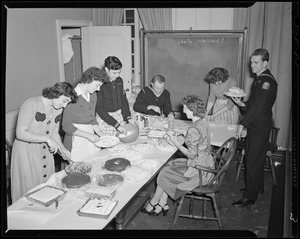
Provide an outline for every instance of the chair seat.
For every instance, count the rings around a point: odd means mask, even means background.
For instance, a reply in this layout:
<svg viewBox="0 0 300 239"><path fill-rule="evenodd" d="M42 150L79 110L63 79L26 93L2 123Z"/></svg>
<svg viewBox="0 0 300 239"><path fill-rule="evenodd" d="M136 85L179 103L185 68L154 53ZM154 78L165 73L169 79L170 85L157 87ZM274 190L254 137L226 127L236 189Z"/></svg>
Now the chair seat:
<svg viewBox="0 0 300 239"><path fill-rule="evenodd" d="M207 187L207 185L203 185L203 186L200 187L202 188L198 187L196 188L191 191L190 193L203 194L208 194L215 193L219 191L220 191L220 187Z"/></svg>

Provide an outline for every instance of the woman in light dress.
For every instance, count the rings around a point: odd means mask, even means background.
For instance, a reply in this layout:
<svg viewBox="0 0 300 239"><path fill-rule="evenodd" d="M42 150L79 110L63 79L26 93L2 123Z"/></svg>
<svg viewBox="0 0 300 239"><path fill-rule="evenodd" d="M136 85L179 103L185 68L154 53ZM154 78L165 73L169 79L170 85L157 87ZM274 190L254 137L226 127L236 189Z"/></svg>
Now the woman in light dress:
<svg viewBox="0 0 300 239"><path fill-rule="evenodd" d="M102 84L108 80L108 76L106 72L96 67L90 67L82 74L81 78L75 87L75 91L78 97L78 101L74 104L70 104L64 109L62 124L62 128L65 133L64 142L65 147L71 152L71 159L73 162L84 161L90 159L88 158L101 150L94 144L100 140L101 131L96 120L96 115L95 110L97 99L96 91L99 91Z"/></svg>
<svg viewBox="0 0 300 239"><path fill-rule="evenodd" d="M223 93L227 92L230 88L237 86L237 82L230 77L227 70L223 68L217 67L208 72L205 79L210 85L210 91L207 105L206 109L208 114L212 108L212 114L207 118L211 121L220 122L226 123L232 125L237 125L239 121L239 117L240 113L238 108L232 100Z"/></svg>
<svg viewBox="0 0 300 239"><path fill-rule="evenodd" d="M32 97L26 100L21 106L18 117L16 131L16 138L13 144L11 166L11 190L13 203L21 197L27 192L36 186L47 181L50 176L55 172L55 164L53 154L59 152L65 160L70 159L70 152L63 146L59 133L59 129L62 110L69 102L78 100L71 84L64 82L60 82L51 87L44 88L41 96Z"/></svg>
<svg viewBox="0 0 300 239"><path fill-rule="evenodd" d="M141 212L156 216L162 212L165 216L168 211L169 207L167 203L168 196L175 200L176 200L199 185L199 174L197 169L191 166L200 165L211 168L214 168L214 161L211 154L210 137L210 129L208 123L204 117L206 112L204 102L197 96L190 95L182 99L183 107L183 111L192 122L187 131L184 142L187 147L182 146L178 141L177 136L170 132L168 134L170 141L188 158L178 158L173 160L164 167L160 172L157 179L157 187L154 196ZM202 184L207 185L214 175L210 173L202 173Z"/></svg>

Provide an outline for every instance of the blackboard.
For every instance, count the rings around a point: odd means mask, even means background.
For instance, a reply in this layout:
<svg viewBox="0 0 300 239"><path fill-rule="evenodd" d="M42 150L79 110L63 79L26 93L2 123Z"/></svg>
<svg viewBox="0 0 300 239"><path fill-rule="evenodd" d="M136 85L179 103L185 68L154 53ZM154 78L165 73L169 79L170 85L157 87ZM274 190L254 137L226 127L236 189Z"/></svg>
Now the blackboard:
<svg viewBox="0 0 300 239"><path fill-rule="evenodd" d="M149 85L153 76L159 74L164 76L166 80L165 87L170 92L172 105L174 111L181 111L181 99L188 94L195 94L200 96L206 104L209 92L209 84L203 80L207 73L215 67L222 67L227 69L231 77L238 81L238 83L241 87L242 78L244 74L245 41L246 29L242 31L208 31L210 32L201 31L141 31L141 74L142 86Z"/></svg>

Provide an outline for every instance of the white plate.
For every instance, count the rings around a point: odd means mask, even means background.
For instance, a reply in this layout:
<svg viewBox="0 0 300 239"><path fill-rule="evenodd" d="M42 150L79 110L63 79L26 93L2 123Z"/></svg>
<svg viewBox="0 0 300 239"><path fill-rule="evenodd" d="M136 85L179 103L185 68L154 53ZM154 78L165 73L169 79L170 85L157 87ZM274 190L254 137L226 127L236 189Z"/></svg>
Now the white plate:
<svg viewBox="0 0 300 239"><path fill-rule="evenodd" d="M246 96L246 93L239 94L231 92L225 92L224 95L226 95L230 97L242 97Z"/></svg>
<svg viewBox="0 0 300 239"><path fill-rule="evenodd" d="M158 139L164 137L164 136L166 133L166 131L162 130L152 130L148 132L148 137L151 138L156 138Z"/></svg>
<svg viewBox="0 0 300 239"><path fill-rule="evenodd" d="M116 145L120 142L120 139L118 137L114 136L102 136L99 141L95 143L96 146L100 148L105 148L112 147Z"/></svg>

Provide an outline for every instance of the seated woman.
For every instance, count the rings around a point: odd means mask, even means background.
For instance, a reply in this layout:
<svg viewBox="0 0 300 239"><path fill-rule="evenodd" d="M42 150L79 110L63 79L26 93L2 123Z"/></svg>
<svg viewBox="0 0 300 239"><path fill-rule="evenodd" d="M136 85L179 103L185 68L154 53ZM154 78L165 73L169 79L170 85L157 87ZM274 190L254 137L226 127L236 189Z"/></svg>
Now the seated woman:
<svg viewBox="0 0 300 239"><path fill-rule="evenodd" d="M234 86L237 87L237 82L230 77L227 70L223 68L217 67L208 72L205 79L210 85L210 91L208 99L207 108L207 115L213 108L212 114L209 118L209 120L221 121L230 124L234 124L234 125L238 124L239 118L239 110L237 106L232 100L232 99L225 96L224 93Z"/></svg>
<svg viewBox="0 0 300 239"><path fill-rule="evenodd" d="M185 144L187 148L181 145L178 141L177 136L169 132L168 135L171 142L188 158L182 158L174 159L163 168L159 174L157 180L157 187L154 196L143 210L141 212L156 216L163 212L164 216L166 215L169 208L167 203L168 195L174 200L176 200L199 185L199 174L197 169L191 166L199 165L211 168L215 167L212 155L211 157L210 135L210 131L208 123L204 118L206 112L204 102L197 96L190 95L182 99L183 107L183 111L192 122L187 131L185 138ZM208 184L214 174L204 172L202 175L202 185Z"/></svg>
<svg viewBox="0 0 300 239"><path fill-rule="evenodd" d="M59 134L59 127L63 109L71 102L77 101L77 96L71 84L66 82L60 82L51 87L47 87L42 90L42 95L31 97L24 101L20 109L16 129L16 138L13 144L11 164L11 190L13 203L20 198L31 189L40 184L46 182L55 171L55 166L53 154L59 152L65 161L70 158L70 152L64 147Z"/></svg>

